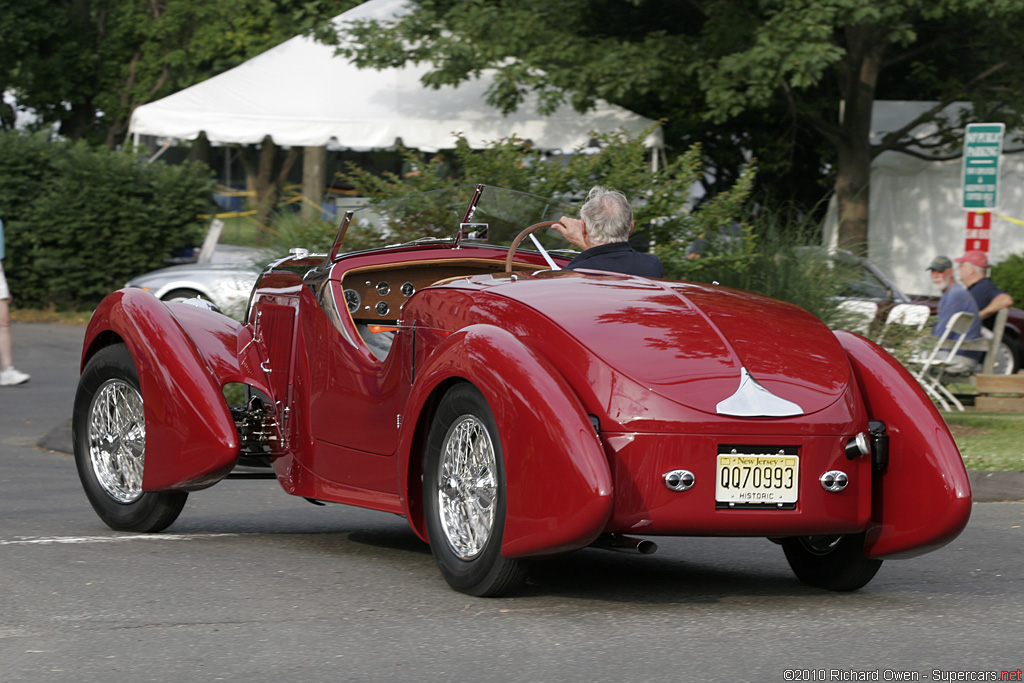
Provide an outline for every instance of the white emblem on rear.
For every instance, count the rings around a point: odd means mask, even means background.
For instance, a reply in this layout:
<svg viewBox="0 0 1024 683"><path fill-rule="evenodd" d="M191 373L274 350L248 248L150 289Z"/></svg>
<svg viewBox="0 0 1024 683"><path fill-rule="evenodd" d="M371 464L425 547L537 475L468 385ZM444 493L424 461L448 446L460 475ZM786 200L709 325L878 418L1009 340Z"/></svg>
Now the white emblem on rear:
<svg viewBox="0 0 1024 683"><path fill-rule="evenodd" d="M785 417L805 414L803 409L797 404L775 395L758 383L750 374L745 367L741 367L740 382L739 387L733 395L717 404L716 409L718 414L742 417Z"/></svg>

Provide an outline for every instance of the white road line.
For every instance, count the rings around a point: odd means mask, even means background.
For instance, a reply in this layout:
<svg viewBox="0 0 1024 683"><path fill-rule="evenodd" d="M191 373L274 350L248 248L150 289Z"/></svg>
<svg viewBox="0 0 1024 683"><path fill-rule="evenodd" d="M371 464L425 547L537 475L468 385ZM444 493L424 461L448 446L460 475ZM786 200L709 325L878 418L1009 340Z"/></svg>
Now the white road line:
<svg viewBox="0 0 1024 683"><path fill-rule="evenodd" d="M215 534L138 534L119 536L87 536L65 537L26 537L17 536L9 540L0 539L0 546L7 545L41 545L64 544L111 543L142 540L147 541L182 541L199 540L219 537L240 536L236 533L217 533Z"/></svg>

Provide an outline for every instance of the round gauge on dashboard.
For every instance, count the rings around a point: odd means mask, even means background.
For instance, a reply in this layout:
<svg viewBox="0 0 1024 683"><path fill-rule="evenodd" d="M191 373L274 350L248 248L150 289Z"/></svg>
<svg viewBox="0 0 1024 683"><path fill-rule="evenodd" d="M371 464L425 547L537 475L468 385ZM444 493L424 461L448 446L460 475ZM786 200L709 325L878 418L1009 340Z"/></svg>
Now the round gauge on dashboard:
<svg viewBox="0 0 1024 683"><path fill-rule="evenodd" d="M361 298L358 292L352 289L345 289L344 294L346 305L350 313L355 313L359 308L361 304Z"/></svg>
<svg viewBox="0 0 1024 683"><path fill-rule="evenodd" d="M376 284L376 289L377 293L381 296L385 296L389 294L391 290L389 285L386 281L382 281Z"/></svg>
<svg viewBox="0 0 1024 683"><path fill-rule="evenodd" d="M401 287L402 294L406 297L411 297L414 292L415 294L415 286L410 282L405 282Z"/></svg>
<svg viewBox="0 0 1024 683"><path fill-rule="evenodd" d="M390 312L390 308L388 304L383 301L379 301L376 305L375 309L378 315L385 316Z"/></svg>

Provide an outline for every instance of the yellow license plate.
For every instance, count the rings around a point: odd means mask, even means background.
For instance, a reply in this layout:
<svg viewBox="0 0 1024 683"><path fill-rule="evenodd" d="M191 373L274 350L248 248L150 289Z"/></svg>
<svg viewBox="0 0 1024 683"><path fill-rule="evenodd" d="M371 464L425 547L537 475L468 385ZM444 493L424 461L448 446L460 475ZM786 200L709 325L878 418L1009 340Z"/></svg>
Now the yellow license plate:
<svg viewBox="0 0 1024 683"><path fill-rule="evenodd" d="M763 504L769 506L796 503L798 491L799 457L794 455L734 454L718 454L717 462L716 503L755 505Z"/></svg>

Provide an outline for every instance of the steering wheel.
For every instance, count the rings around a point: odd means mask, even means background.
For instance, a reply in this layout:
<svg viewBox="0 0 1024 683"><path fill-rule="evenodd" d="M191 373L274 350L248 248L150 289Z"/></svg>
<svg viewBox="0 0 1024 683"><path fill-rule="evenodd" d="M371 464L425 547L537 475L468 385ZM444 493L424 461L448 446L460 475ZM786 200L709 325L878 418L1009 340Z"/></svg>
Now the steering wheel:
<svg viewBox="0 0 1024 683"><path fill-rule="evenodd" d="M524 239L534 232L549 227L559 222L557 221L542 221L526 228L517 235L510 246L506 259L506 264L505 273L512 273L512 265L515 253L518 247ZM546 257L547 253L543 247L539 247L541 251Z"/></svg>

